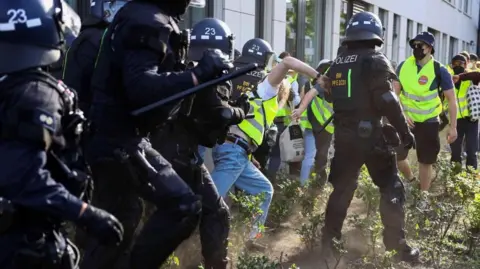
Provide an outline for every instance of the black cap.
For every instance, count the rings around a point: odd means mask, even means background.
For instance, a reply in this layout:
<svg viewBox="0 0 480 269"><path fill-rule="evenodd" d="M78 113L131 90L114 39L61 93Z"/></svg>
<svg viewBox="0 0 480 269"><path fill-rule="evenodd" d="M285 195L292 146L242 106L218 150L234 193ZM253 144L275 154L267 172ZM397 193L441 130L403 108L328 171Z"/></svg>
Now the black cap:
<svg viewBox="0 0 480 269"><path fill-rule="evenodd" d="M468 56L470 56L470 60L473 61L477 61L478 60L478 56L476 54L472 53Z"/></svg>
<svg viewBox="0 0 480 269"><path fill-rule="evenodd" d="M416 41L421 41L430 46L431 48L432 46L432 55L435 51L434 47L435 43L435 39L434 35L428 32L421 32L414 38L409 41L411 48L414 48L413 43Z"/></svg>

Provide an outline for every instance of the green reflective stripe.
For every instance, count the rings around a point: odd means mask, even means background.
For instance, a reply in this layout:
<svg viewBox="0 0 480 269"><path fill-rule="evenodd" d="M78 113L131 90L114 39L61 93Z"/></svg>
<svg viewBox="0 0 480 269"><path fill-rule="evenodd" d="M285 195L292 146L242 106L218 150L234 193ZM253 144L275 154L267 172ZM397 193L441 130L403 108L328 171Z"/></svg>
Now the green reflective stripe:
<svg viewBox="0 0 480 269"><path fill-rule="evenodd" d="M63 81L65 78L65 74L67 61L68 57L68 53L70 49L70 47L69 47L66 52L65 54L65 58L63 64L62 79ZM77 88L76 90L78 90Z"/></svg>
<svg viewBox="0 0 480 269"><path fill-rule="evenodd" d="M462 97L457 99L459 103L466 102L467 100L467 98L466 97Z"/></svg>
<svg viewBox="0 0 480 269"><path fill-rule="evenodd" d="M403 91L402 92L405 97L406 97L415 101L428 101L433 100L438 97L438 92L436 91L432 92L432 94L424 96L420 96L416 95Z"/></svg>
<svg viewBox="0 0 480 269"><path fill-rule="evenodd" d="M348 96L350 99L351 95L351 69L349 69L348 74L348 83L347 81L348 85Z"/></svg>
<svg viewBox="0 0 480 269"><path fill-rule="evenodd" d="M408 107L407 106L403 106L405 112L408 112L421 115L427 115L432 113L441 105L439 105L434 108L426 110L422 110Z"/></svg>
<svg viewBox="0 0 480 269"><path fill-rule="evenodd" d="M96 68L100 54L100 53L102 50L104 39L108 29L109 28L105 29L104 34L103 32L102 38L100 44L99 50L97 54L97 56L95 62L95 68Z"/></svg>

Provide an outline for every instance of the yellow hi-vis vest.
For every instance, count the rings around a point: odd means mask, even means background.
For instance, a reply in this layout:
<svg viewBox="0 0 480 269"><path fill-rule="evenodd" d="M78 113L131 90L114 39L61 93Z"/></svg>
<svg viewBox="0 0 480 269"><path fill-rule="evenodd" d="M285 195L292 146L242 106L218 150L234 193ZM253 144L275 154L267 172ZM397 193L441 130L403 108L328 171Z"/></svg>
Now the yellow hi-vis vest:
<svg viewBox="0 0 480 269"><path fill-rule="evenodd" d="M332 104L317 96L311 101L310 108L313 114L319 125L323 126L328 119L332 116L333 112L333 106ZM301 116L301 120L300 124L302 128L307 129L313 129L312 125L308 118L308 110L305 110ZM331 134L333 134L334 130L333 122L331 122L326 126L325 130Z"/></svg>
<svg viewBox="0 0 480 269"><path fill-rule="evenodd" d="M255 146L259 146L262 144L266 127L270 126L277 114L278 110L278 100L277 96L276 96L268 100L263 100L260 98L255 98L251 97L250 101L250 109L248 114L253 114L254 118L249 119L245 119L237 126L249 137L250 137L255 144Z"/></svg>
<svg viewBox="0 0 480 269"><path fill-rule="evenodd" d="M446 65L446 68L448 72L452 75L454 75L454 71L453 70L450 66L451 65Z"/></svg>
<svg viewBox="0 0 480 269"><path fill-rule="evenodd" d="M418 69L415 58L412 56L404 62L400 71L399 78L403 88L400 95L400 99L404 109L405 114L415 122L424 122L429 119L437 117L442 111L442 103L437 90L430 90L430 87L435 78L434 61L433 57L418 73Z"/></svg>
<svg viewBox="0 0 480 269"><path fill-rule="evenodd" d="M472 82L470 81L464 81L460 83L460 87L458 90L455 86L455 91L457 103L457 119L459 119L464 118L470 116L470 111L469 113L468 106L467 93L469 88L472 84ZM446 99L443 104L444 106L445 111L448 111L448 102Z"/></svg>

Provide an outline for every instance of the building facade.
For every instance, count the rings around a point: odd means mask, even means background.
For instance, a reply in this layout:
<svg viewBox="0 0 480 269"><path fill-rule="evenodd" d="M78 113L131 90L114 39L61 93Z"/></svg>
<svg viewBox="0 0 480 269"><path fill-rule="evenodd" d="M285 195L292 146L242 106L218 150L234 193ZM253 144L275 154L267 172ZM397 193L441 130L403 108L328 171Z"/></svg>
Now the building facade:
<svg viewBox="0 0 480 269"><path fill-rule="evenodd" d="M463 50L471 52L478 52L477 40L479 27L480 0L315 0L207 0L207 5L205 9L189 9L182 23L182 27L190 27L199 20L205 17L215 17L223 20L230 26L236 37L236 48L240 50L246 41L255 37L263 38L270 42L277 53L286 51L314 66L323 58L334 58L338 47L344 34L346 21L348 16L364 10L377 13L385 26L385 45L383 49L386 55L395 62L401 62L412 53L408 41L421 31L429 31L436 36L435 57L443 63L448 63L453 55ZM78 12L82 16L88 14L89 0L67 0Z"/></svg>

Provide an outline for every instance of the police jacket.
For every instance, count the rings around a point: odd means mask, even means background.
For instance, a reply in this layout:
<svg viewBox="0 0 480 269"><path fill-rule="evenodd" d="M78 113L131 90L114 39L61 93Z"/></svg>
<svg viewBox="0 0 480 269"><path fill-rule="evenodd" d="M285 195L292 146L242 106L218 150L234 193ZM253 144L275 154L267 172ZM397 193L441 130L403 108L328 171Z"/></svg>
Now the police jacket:
<svg viewBox="0 0 480 269"><path fill-rule="evenodd" d="M359 124L361 121L370 122L373 134L380 129L381 121L381 116L387 116L391 124L401 133L405 133L408 129L398 101L392 91L392 79L398 79L389 61L383 54L372 49L350 49L338 56L326 74L330 79L331 83L331 92L330 96L326 96L328 101L332 101L335 115L334 119L335 133L342 134L348 133L358 136ZM384 96L391 96L390 100Z"/></svg>
<svg viewBox="0 0 480 269"><path fill-rule="evenodd" d="M176 104L166 106L140 120L129 115L131 111L167 97L194 86L191 74L178 69L180 45L181 44L180 31L174 19L169 16L156 5L145 1L130 1L117 14L105 33L92 81L93 99L91 112L92 128L95 136L100 135L108 138L116 144L120 145L134 141L141 141L145 135L139 132L139 125L143 127L163 122L173 114L179 106Z"/></svg>
<svg viewBox="0 0 480 269"><path fill-rule="evenodd" d="M11 201L14 205L64 220L77 220L83 202L73 195L59 182L59 178L53 178L47 167L48 151L64 149L67 139L60 133L64 127L67 106L66 97L72 94L64 85L59 83L47 74L39 71L30 71L4 76L0 79L0 130L2 137L0 141L0 155L2 159L0 166L0 196Z"/></svg>
<svg viewBox="0 0 480 269"><path fill-rule="evenodd" d="M64 68L63 71L63 81L70 87L71 87L77 91L81 109L85 112L89 112L90 103L92 98L90 88L91 80L103 33L107 25L105 24L97 24L97 25L83 28L79 36L73 41L73 42L66 55Z"/></svg>

